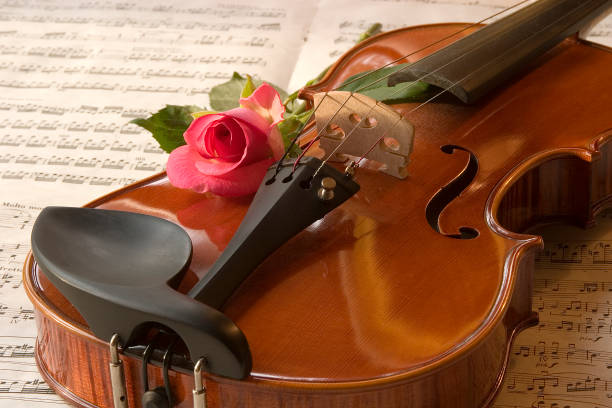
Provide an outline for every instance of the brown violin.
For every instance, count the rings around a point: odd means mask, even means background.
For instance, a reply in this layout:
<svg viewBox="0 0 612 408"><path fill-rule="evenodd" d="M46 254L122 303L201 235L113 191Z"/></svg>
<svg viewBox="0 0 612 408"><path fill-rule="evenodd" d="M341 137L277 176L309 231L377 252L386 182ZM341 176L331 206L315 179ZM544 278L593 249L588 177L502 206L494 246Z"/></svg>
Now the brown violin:
<svg viewBox="0 0 612 408"><path fill-rule="evenodd" d="M33 250L24 267L24 284L36 311L38 330L36 359L43 377L59 395L80 407L440 407L489 407L500 387L512 340L519 330L538 321L530 302L535 252L542 238L524 233L533 225L561 221L589 226L597 213L612 204L612 50L581 40L575 35L612 7L611 0L541 0L489 25L440 24L411 27L383 33L364 41L342 56L319 83L300 92L317 110L301 140L317 140L324 155L270 168L256 197L228 198L177 189L161 173L86 204L87 209L45 210L47 223L37 221L33 234ZM386 105L338 88L350 77L399 62L407 66L385 79L392 85L420 79L439 90L429 102Z"/></svg>

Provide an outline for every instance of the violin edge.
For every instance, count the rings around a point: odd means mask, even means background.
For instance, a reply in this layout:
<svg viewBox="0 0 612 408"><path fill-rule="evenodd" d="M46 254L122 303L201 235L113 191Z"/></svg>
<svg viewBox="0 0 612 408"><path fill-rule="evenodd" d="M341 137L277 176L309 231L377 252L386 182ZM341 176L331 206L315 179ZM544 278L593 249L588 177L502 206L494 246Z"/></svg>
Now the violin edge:
<svg viewBox="0 0 612 408"><path fill-rule="evenodd" d="M232 394L237 401L247 397L258 402L252 406L264 406L276 407L275 403L280 399L286 402L296 397L295 392L310 396L306 399L326 401L322 406L347 407L353 406L357 398L362 405L382 400L396 401L391 406L423 407L426 401L436 401L427 395L413 405L402 405L423 389L432 389L442 385L470 389L476 379L460 373L474 371L474 367L488 368L475 371L479 378L477 382L485 392L475 392L463 406L487 408L498 392L509 360L512 341L521 330L538 322L536 315L529 310L528 314L512 312L512 318L499 321L489 337L452 364L409 379L386 378L378 382L326 383L300 383L253 378L248 383L205 374L210 407L221 407L216 402ZM102 393L96 392L98 384L110 384L108 343L96 338L79 325L61 318L44 300L36 287L35 280L36 264L30 252L24 266L24 286L30 300L34 303L38 330L35 352L37 366L47 384L63 398L80 407L87 408L112 408L112 394L109 389ZM130 406L138 406L137 396L142 387L139 375L141 363L139 359L122 355ZM177 407L192 407L189 394L194 382L191 375L176 371L170 373L174 379L173 389L177 395L184 395ZM150 366L150 378L157 382L161 381L162 371L160 367ZM73 374L75 366L90 373L86 375ZM71 344L71 349L80 351L72 355L63 345ZM496 367L492 369L490 361L497 361ZM94 382L91 375L94 371L98 377ZM530 257L521 257L521 264ZM270 395L277 395L273 404ZM525 284L530 280L526 278L519 284ZM446 402L456 401L455 396ZM457 381L465 381L462 386Z"/></svg>

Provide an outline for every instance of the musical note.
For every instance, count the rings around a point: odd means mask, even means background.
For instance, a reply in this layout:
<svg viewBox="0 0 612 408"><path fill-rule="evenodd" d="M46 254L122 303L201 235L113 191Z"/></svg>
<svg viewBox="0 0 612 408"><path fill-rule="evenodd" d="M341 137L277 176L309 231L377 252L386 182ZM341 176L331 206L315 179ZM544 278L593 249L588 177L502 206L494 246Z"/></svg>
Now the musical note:
<svg viewBox="0 0 612 408"><path fill-rule="evenodd" d="M540 252L536 258L536 262L548 265L543 267L554 267L572 264L579 264L584 267L596 268L600 266L612 265L612 246L610 243L600 242L582 243L569 242L565 243L559 243Z"/></svg>
<svg viewBox="0 0 612 408"><path fill-rule="evenodd" d="M504 386L514 391L521 391L537 393L556 393L562 390L568 393L594 393L607 390L612 385L612 381L588 373L566 372L554 373L547 371L543 371L538 373L513 372L508 374L504 380Z"/></svg>
<svg viewBox="0 0 612 408"><path fill-rule="evenodd" d="M579 365L590 366L596 364L602 367L608 368L612 366L612 351L601 350L585 348L579 348L573 343L566 343L562 347L558 341L546 342L548 341L541 341L537 344L514 344L512 347L512 355L526 359L531 358L537 355L540 358L544 358L549 361L563 360L574 365Z"/></svg>
<svg viewBox="0 0 612 408"><path fill-rule="evenodd" d="M8 179L46 183L54 183L59 182L73 184L93 185L124 186L135 182L138 178L126 177L97 176L79 175L73 173L27 172L0 171L0 179ZM135 170L151 171L151 169L158 171L164 167L160 164L155 166L143 164L134 164L129 166ZM1 220L0 218L0 228L2 228Z"/></svg>
<svg viewBox="0 0 612 408"><path fill-rule="evenodd" d="M20 243L14 244L4 243L0 243L0 261L8 266L22 263L26 255L29 250L29 245Z"/></svg>
<svg viewBox="0 0 612 408"><path fill-rule="evenodd" d="M30 321L34 319L35 313L32 308L17 307L13 307L6 304L0 302L0 319L5 319L9 321L9 324L18 324L26 321Z"/></svg>
<svg viewBox="0 0 612 408"><path fill-rule="evenodd" d="M591 293L600 291L607 292L612 292L612 282L608 281L594 281L572 280L563 279L559 280L555 279L536 279L534 290L537 293L548 293L553 292L571 295L585 293Z"/></svg>
<svg viewBox="0 0 612 408"><path fill-rule="evenodd" d="M28 381L24 381L5 379L0 378L0 393L32 394L54 394L53 390L41 379L36 379Z"/></svg>
<svg viewBox="0 0 612 408"><path fill-rule="evenodd" d="M18 289L22 285L21 272L19 267L13 267L1 265L0 268L0 289L7 287L13 289ZM2 256L0 253L0 262L7 262L4 260L2 260Z"/></svg>
<svg viewBox="0 0 612 408"><path fill-rule="evenodd" d="M7 344L0 344L0 358L34 358L34 345L30 344L24 343L19 345Z"/></svg>
<svg viewBox="0 0 612 408"><path fill-rule="evenodd" d="M534 309L539 312L541 317L546 315L551 316L571 316L579 318L582 317L586 318L590 315L599 316L603 318L609 316L612 305L609 300L602 302L592 301L561 297L547 298L540 296L533 297ZM588 294L595 291L587 291Z"/></svg>
<svg viewBox="0 0 612 408"><path fill-rule="evenodd" d="M33 221L31 212L30 212L21 205L17 203L11 203L5 202L0 209L0 228L15 229L20 229L22 230L30 226L31 222Z"/></svg>

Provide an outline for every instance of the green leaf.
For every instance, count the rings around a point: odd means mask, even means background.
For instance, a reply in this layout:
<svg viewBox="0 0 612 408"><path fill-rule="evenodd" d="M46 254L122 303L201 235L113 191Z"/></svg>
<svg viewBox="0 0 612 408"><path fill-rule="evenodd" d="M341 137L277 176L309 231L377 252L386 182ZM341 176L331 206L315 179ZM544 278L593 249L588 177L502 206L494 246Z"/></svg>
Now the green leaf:
<svg viewBox="0 0 612 408"><path fill-rule="evenodd" d="M216 86L211 89L209 96L212 109L218 111L224 111L239 107L239 103L240 95L246 83L246 79L236 72L235 71L232 77L229 81Z"/></svg>
<svg viewBox="0 0 612 408"><path fill-rule="evenodd" d="M373 71L369 71L358 74L348 78L339 88L339 90L346 91L357 92L386 103L395 103L413 101L425 101L430 95L428 84L420 81L399 83L394 86L388 86L388 77L392 74L405 68L408 64L401 64Z"/></svg>
<svg viewBox="0 0 612 408"><path fill-rule="evenodd" d="M360 35L357 41L358 43L363 41L369 38L382 32L382 24L380 23L374 23L364 32Z"/></svg>
<svg viewBox="0 0 612 408"><path fill-rule="evenodd" d="M310 118L312 114L312 109L307 111L291 115L286 115L283 121L278 124L278 127L281 133L286 150L291 144L291 142L303 128L305 124ZM292 147L289 153L289 157L297 157L302 151L296 143Z"/></svg>
<svg viewBox="0 0 612 408"><path fill-rule="evenodd" d="M297 109L299 102L297 99L299 91L296 91L290 94L289 94L287 98L283 101L283 105L285 106L286 110L286 114L290 114L294 113L295 109Z"/></svg>
<svg viewBox="0 0 612 408"><path fill-rule="evenodd" d="M416 102L425 101L430 95L429 88L429 84L419 81L413 82L405 82L397 84L392 87L385 86L369 90L361 91L360 93L388 104L408 102Z"/></svg>
<svg viewBox="0 0 612 408"><path fill-rule="evenodd" d="M193 120L192 113L202 111L202 108L194 105L181 106L173 105L166 105L166 107L160 110L148 118L139 118L135 119L130 122L142 127L150 132L160 145L163 150L169 153L176 148L186 143L183 137L183 134Z"/></svg>
<svg viewBox="0 0 612 408"><path fill-rule="evenodd" d="M295 114L296 117L303 125L307 123L313 114L313 109L309 109L309 110L304 111Z"/></svg>
<svg viewBox="0 0 612 408"><path fill-rule="evenodd" d="M245 84L241 92L240 98L246 98L248 97L253 93L256 88L254 84L250 75L247 75Z"/></svg>
<svg viewBox="0 0 612 408"><path fill-rule="evenodd" d="M296 117L290 116L277 125L280 131L282 136L285 149L288 149L291 144L291 142L297 133L297 131L300 127L301 123ZM289 157L297 157L301 151L299 147L296 142L292 147L288 154Z"/></svg>
<svg viewBox="0 0 612 408"><path fill-rule="evenodd" d="M244 89L248 79L242 76L238 73L234 71L232 78L228 81L212 88L209 96L212 109L218 111L225 111L239 107L239 100ZM286 92L273 84L267 82L279 92L282 101L288 96ZM252 81L255 89L264 82L263 81L255 78Z"/></svg>
<svg viewBox="0 0 612 408"><path fill-rule="evenodd" d="M191 113L192 118L194 119L211 114L215 114L219 112L213 111L198 111L200 112L195 112Z"/></svg>
<svg viewBox="0 0 612 408"><path fill-rule="evenodd" d="M339 90L355 92L361 92L366 89L370 89L387 86L387 77L392 74L405 68L409 64L401 64L394 66L386 67L378 70L368 71L357 74L350 77L339 87Z"/></svg>

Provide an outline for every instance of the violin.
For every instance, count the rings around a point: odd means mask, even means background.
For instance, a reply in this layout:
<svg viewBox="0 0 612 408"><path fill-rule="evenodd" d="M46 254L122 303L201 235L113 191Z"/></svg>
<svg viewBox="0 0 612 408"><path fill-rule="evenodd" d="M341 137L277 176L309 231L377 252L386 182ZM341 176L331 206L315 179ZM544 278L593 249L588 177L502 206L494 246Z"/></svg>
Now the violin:
<svg viewBox="0 0 612 408"><path fill-rule="evenodd" d="M63 229L34 228L33 249L24 266L24 286L35 308L38 329L36 360L43 378L62 397L79 407L487 407L500 388L513 339L520 330L538 321L530 303L535 254L542 243L541 237L525 233L536 224L564 221L590 226L598 213L612 204L612 50L580 39L575 34L612 7L610 0L541 0L489 25L437 24L403 28L374 36L345 53L316 85L301 90L301 96L320 108L302 137L317 141L331 160L306 159L292 172L293 164L270 168L256 197L227 198L174 188L163 172L88 203L84 211L52 213L65 224ZM385 65L407 62L408 69L392 74L390 84L420 79L440 89L434 101L384 105L337 89L349 78ZM374 143L373 155L346 169L339 156L358 157ZM150 215L117 216L121 233L101 229L102 224L119 212ZM148 309L136 327L133 311L142 296ZM86 242L110 248L99 264ZM182 304L204 329L198 334L177 306ZM77 287L70 282L90 267L93 272ZM134 278L113 272L134 269ZM277 214L293 214L298 221L291 222ZM110 277L118 281L105 293ZM163 247L181 256L167 257Z"/></svg>

